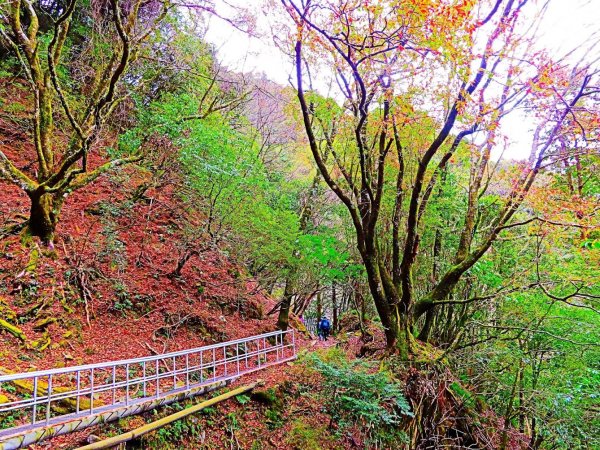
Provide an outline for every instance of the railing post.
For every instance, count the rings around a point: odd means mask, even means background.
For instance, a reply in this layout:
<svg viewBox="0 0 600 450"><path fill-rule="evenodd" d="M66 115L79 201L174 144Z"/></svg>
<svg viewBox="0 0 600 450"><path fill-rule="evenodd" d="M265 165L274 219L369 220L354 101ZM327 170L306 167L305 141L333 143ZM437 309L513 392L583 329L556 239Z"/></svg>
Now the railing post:
<svg viewBox="0 0 600 450"><path fill-rule="evenodd" d="M90 415L93 414L93 410L94 382L94 368L92 368L90 372Z"/></svg>
<svg viewBox="0 0 600 450"><path fill-rule="evenodd" d="M146 361L143 361L143 396L146 397L147 395L147 391L146 376L147 378L146 369Z"/></svg>
<svg viewBox="0 0 600 450"><path fill-rule="evenodd" d="M125 371L126 369L126 394L125 405L128 405L129 403L129 376L130 378L129 371L129 364L126 364Z"/></svg>
<svg viewBox="0 0 600 450"><path fill-rule="evenodd" d="M203 351L200 351L200 383L203 383L204 379L204 375L203 370L204 372L203 355Z"/></svg>
<svg viewBox="0 0 600 450"><path fill-rule="evenodd" d="M156 383L156 397L158 398L160 393L160 389L159 372L159 362L158 358L154 361L156 361L155 367Z"/></svg>
<svg viewBox="0 0 600 450"><path fill-rule="evenodd" d="M114 405L116 402L116 365L115 363L112 367L112 404Z"/></svg>
<svg viewBox="0 0 600 450"><path fill-rule="evenodd" d="M260 345L260 339L257 339L256 344L257 342L257 356L258 368L262 367L261 366L261 362Z"/></svg>
<svg viewBox="0 0 600 450"><path fill-rule="evenodd" d="M213 382L216 381L216 350L217 349L213 348L213 368Z"/></svg>
<svg viewBox="0 0 600 450"><path fill-rule="evenodd" d="M278 345L279 353L279 357L278 359L280 360L284 358L284 352L285 348L284 346L285 336L285 332L281 331L279 335L279 347Z"/></svg>
<svg viewBox="0 0 600 450"><path fill-rule="evenodd" d="M76 412L78 415L80 408L80 372L81 371L77 370L76 377Z"/></svg>
<svg viewBox="0 0 600 450"><path fill-rule="evenodd" d="M176 375L176 357L173 357L173 389L176 389L177 376Z"/></svg>
<svg viewBox="0 0 600 450"><path fill-rule="evenodd" d="M186 369L186 390L189 389L189 353L186 353L185 357Z"/></svg>
<svg viewBox="0 0 600 450"><path fill-rule="evenodd" d="M33 399L32 420L32 424L35 424L36 420L37 407L38 385L38 377L34 377L33 390Z"/></svg>
<svg viewBox="0 0 600 450"><path fill-rule="evenodd" d="M51 373L48 377L47 392L47 401L46 420L46 424L48 424L50 419L51 404L52 384L52 375Z"/></svg>

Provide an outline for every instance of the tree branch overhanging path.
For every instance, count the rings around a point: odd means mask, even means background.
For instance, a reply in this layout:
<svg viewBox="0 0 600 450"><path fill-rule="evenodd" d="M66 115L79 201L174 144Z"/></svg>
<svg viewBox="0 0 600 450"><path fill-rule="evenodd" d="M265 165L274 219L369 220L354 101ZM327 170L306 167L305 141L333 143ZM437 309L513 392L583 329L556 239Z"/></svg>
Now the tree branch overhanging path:
<svg viewBox="0 0 600 450"><path fill-rule="evenodd" d="M321 176L349 212L355 231L357 247L364 265L372 297L385 332L388 346L407 354L416 349L413 334L423 315L434 313L436 305L461 303L452 299L455 289L470 269L491 249L503 231L544 218L522 219L518 213L546 163L556 155L562 139L572 140L569 145L574 148L576 139L585 137L586 131L578 118L599 106L588 99L598 88L598 71L585 57L576 63L552 59L543 52L534 50L529 30L536 28L523 23L531 5L526 1L486 1L449 5L426 2L381 2L374 5L345 1L280 1L291 20L289 45L293 50L296 89L310 148ZM413 277L422 235L428 231L428 201L441 174L452 166L456 152L465 149L471 153L466 211L453 261L425 292L417 292ZM495 174L490 154L501 138L501 123L520 108L537 121L530 156L504 194L494 215L481 224L481 200ZM335 77L341 108L337 117L317 117L309 102L314 92L305 88L305 67ZM331 146L334 158L325 159L316 138L316 123L327 123L336 120L338 131ZM429 105L427 114L419 111L417 105ZM427 333L421 333L419 338L428 339Z"/></svg>

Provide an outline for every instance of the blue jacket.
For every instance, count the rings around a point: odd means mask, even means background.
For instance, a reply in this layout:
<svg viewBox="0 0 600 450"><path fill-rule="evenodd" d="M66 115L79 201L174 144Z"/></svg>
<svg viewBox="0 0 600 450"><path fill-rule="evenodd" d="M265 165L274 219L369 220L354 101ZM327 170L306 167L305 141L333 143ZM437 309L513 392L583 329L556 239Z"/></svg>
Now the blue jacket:
<svg viewBox="0 0 600 450"><path fill-rule="evenodd" d="M330 330L331 326L329 320L325 319L321 319L318 325L318 329L321 330Z"/></svg>

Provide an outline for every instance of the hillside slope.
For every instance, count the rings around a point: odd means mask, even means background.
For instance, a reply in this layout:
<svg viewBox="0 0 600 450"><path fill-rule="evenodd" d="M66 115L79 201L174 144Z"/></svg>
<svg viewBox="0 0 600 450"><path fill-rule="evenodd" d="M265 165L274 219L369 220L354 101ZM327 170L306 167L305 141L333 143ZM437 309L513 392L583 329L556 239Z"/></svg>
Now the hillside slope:
<svg viewBox="0 0 600 450"><path fill-rule="evenodd" d="M62 213L54 248L46 248L37 241L23 236L19 230L29 206L27 197L10 183L0 180L1 203L0 210L2 237L0 244L0 306L3 319L23 332L11 333L5 328L0 331L0 356L4 367L11 370L28 370L133 357L216 342L259 333L273 328L274 321L263 316L273 305L273 300L266 296L252 279L222 252L211 250L189 260L179 277L171 276L180 256L181 229L173 217L179 199L170 186L148 191L144 199L133 203L131 196L135 189L149 174L130 166L102 177L86 189L74 193L68 198ZM14 129L14 125L0 119L0 142L5 153L16 160L20 169L29 170L27 154L32 151L25 136Z"/></svg>

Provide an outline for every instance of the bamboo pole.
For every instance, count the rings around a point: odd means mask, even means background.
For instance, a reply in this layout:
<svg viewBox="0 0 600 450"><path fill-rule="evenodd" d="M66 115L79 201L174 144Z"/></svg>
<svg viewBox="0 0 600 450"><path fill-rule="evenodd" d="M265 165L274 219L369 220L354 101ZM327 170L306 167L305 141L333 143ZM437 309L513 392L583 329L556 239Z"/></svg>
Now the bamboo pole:
<svg viewBox="0 0 600 450"><path fill-rule="evenodd" d="M236 389L180 411L150 423L126 433L119 435L78 448L75 450L91 450L106 449L139 437L182 418L225 400L252 390L257 386L264 383L260 380L253 383Z"/></svg>

